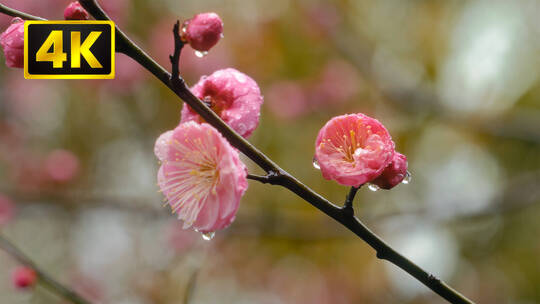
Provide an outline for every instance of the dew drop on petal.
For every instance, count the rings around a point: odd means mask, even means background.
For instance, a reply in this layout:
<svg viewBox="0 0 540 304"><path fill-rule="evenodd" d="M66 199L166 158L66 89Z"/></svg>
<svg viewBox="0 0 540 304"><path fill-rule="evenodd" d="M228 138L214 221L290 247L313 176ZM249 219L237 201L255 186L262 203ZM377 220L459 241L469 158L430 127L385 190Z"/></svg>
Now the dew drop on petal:
<svg viewBox="0 0 540 304"><path fill-rule="evenodd" d="M215 235L215 232L207 232L209 233L204 233L202 234L202 238L207 241L209 241L213 239Z"/></svg>
<svg viewBox="0 0 540 304"><path fill-rule="evenodd" d="M408 171L407 171L405 176L403 180L402 181L403 184L409 184L411 182L412 178L412 176L410 172Z"/></svg>
<svg viewBox="0 0 540 304"><path fill-rule="evenodd" d="M378 191L380 188L380 187L374 184L369 183L368 185L368 189L374 192Z"/></svg>
<svg viewBox="0 0 540 304"><path fill-rule="evenodd" d="M195 51L195 55L199 58L201 58L205 57L208 53L208 51Z"/></svg>
<svg viewBox="0 0 540 304"><path fill-rule="evenodd" d="M315 169L320 170L320 166L316 158L314 156L313 159L313 166Z"/></svg>

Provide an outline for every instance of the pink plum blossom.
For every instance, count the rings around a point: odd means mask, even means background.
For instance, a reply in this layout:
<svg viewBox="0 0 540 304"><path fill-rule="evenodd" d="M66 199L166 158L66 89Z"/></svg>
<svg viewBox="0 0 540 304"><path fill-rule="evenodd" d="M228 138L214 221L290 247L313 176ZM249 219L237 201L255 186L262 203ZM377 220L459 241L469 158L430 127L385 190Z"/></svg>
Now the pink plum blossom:
<svg viewBox="0 0 540 304"><path fill-rule="evenodd" d="M155 143L154 149L154 153L160 162L162 162L166 160L168 153L168 149L171 142L174 131L175 130L170 130L165 132L159 136Z"/></svg>
<svg viewBox="0 0 540 304"><path fill-rule="evenodd" d="M407 174L407 157L401 153L395 152L391 162L378 177L370 182L383 189L390 189L394 187L403 181Z"/></svg>
<svg viewBox="0 0 540 304"><path fill-rule="evenodd" d="M172 209L184 223L184 229L191 227L203 233L208 233L225 228L234 220L240 200L247 188L246 168L239 158L238 153L216 129L206 123L185 122L174 129L171 136L167 135L168 141L167 147L156 148L158 158L163 157L164 149L166 155L158 173L158 184Z"/></svg>
<svg viewBox="0 0 540 304"><path fill-rule="evenodd" d="M231 127L237 132L244 137L251 135L259 123L260 109L263 99L259 88L256 82L248 76L232 68L219 70L208 76L203 76L199 81L192 89L193 94L207 103L211 108L215 112ZM181 113L181 123L189 121L204 122L202 118L185 103Z"/></svg>
<svg viewBox="0 0 540 304"><path fill-rule="evenodd" d="M24 21L19 17L13 19L11 24L6 31L0 34L0 45L2 45L7 66L14 68L22 68L24 65Z"/></svg>
<svg viewBox="0 0 540 304"><path fill-rule="evenodd" d="M34 151L21 147L13 151L16 155L10 155L10 164L9 177L20 191L37 191L47 184L47 177L44 168L44 160L42 156Z"/></svg>
<svg viewBox="0 0 540 304"><path fill-rule="evenodd" d="M309 110L309 103L305 92L301 85L291 81L285 81L274 84L270 87L265 95L268 106L275 116L282 119L293 119L303 115Z"/></svg>
<svg viewBox="0 0 540 304"><path fill-rule="evenodd" d="M147 75L142 67L134 62L131 58L123 54L116 54L115 59L115 63L116 67L115 72L115 79L111 81L112 80L108 80L104 84L108 85L105 89L115 91L115 93L119 93L128 94L133 92L136 87L141 85L141 82L145 79ZM101 83L98 84L101 86Z"/></svg>
<svg viewBox="0 0 540 304"><path fill-rule="evenodd" d="M31 268L26 266L20 266L16 268L15 268L13 272L11 277L13 285L17 288L20 289L24 289L30 287L31 287L36 284L37 279L37 275L35 271Z"/></svg>
<svg viewBox="0 0 540 304"><path fill-rule="evenodd" d="M64 11L64 18L67 20L88 20L89 18L88 12L80 5L78 1L74 1L68 5Z"/></svg>
<svg viewBox="0 0 540 304"><path fill-rule="evenodd" d="M48 177L52 180L58 182L66 182L70 181L77 176L80 167L78 157L71 152L66 150L55 150L48 155L45 161L45 170Z"/></svg>
<svg viewBox="0 0 540 304"><path fill-rule="evenodd" d="M123 24L125 20L129 17L130 9L133 5L131 0L115 0L113 1L109 0L107 1L99 1L99 3L112 20L117 24Z"/></svg>
<svg viewBox="0 0 540 304"><path fill-rule="evenodd" d="M313 36L325 36L335 34L339 28L339 26L341 19L338 11L335 5L325 2L309 2L304 9L304 13L308 19L306 23L301 23L307 33Z"/></svg>
<svg viewBox="0 0 540 304"><path fill-rule="evenodd" d="M88 300L92 303L102 303L105 291L104 290L103 282L95 279L78 271L74 271L70 276L70 281L72 286L74 290L78 293L84 298Z"/></svg>
<svg viewBox="0 0 540 304"><path fill-rule="evenodd" d="M183 26L183 38L190 44L192 48L198 51L207 51L218 43L223 34L223 23L219 16L215 13L211 12L209 13L204 13L198 14L185 22Z"/></svg>
<svg viewBox="0 0 540 304"><path fill-rule="evenodd" d="M0 195L0 228L3 224L4 225L10 221L13 217L15 208L12 202L8 197L1 194Z"/></svg>
<svg viewBox="0 0 540 304"><path fill-rule="evenodd" d="M359 74L355 67L343 60L332 60L325 64L317 79L311 89L312 94L310 97L311 104L315 109L325 107L334 107L338 104L343 104L360 92L360 89L363 83Z"/></svg>
<svg viewBox="0 0 540 304"><path fill-rule="evenodd" d="M315 157L320 167L323 177L330 180L334 180L343 185L357 187L376 178L388 165L391 161L394 153L394 144L386 128L377 120L360 113L356 114L348 114L331 118L319 132L316 142Z"/></svg>

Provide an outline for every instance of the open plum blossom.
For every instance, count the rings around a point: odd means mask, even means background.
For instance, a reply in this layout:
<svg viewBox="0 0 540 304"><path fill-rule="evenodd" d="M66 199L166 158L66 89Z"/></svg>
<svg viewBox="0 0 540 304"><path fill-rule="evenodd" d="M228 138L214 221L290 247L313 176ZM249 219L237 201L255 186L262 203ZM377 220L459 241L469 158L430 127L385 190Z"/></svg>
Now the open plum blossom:
<svg viewBox="0 0 540 304"><path fill-rule="evenodd" d="M191 89L194 95L206 102L214 112L216 112L225 122L237 132L244 137L249 137L259 124L260 110L263 100L259 87L253 79L246 75L232 68L219 70L208 76L203 76L195 86ZM204 122L202 118L186 104L184 104L181 114L181 123L189 121Z"/></svg>
<svg viewBox="0 0 540 304"><path fill-rule="evenodd" d="M17 288L20 289L24 289L30 287L31 287L36 284L37 278L37 274L32 268L24 266L19 266L13 270L11 277L13 285Z"/></svg>
<svg viewBox="0 0 540 304"><path fill-rule="evenodd" d="M390 163L394 154L394 144L386 128L377 120L362 114L348 114L332 118L319 132L316 142L315 158L319 165L324 178L334 180L343 185L357 187L378 177Z"/></svg>
<svg viewBox="0 0 540 304"><path fill-rule="evenodd" d="M184 223L184 228L192 227L196 230L204 233L208 233L225 228L234 220L241 199L248 186L246 175L247 171L245 165L240 161L238 153L216 129L206 123L198 124L194 122L187 122L180 125L172 131L167 132L158 138L155 149L156 155L162 162L158 175L158 184L172 209Z"/></svg>
<svg viewBox="0 0 540 304"><path fill-rule="evenodd" d="M60 150L55 150L48 155L45 161L45 171L48 177L53 181L62 183L71 181L78 175L80 166L78 157L70 151L66 150L58 149Z"/></svg>
<svg viewBox="0 0 540 304"><path fill-rule="evenodd" d="M24 21L20 18L17 17L12 20L12 24L8 27L6 31L0 34L0 43L3 49L6 62L6 66L14 68L22 68L24 65Z"/></svg>
<svg viewBox="0 0 540 304"><path fill-rule="evenodd" d="M223 23L219 16L216 13L211 12L205 13L198 14L183 23L182 37L185 41L190 44L193 49L203 52L208 50L218 43L223 34Z"/></svg>
<svg viewBox="0 0 540 304"><path fill-rule="evenodd" d="M80 5L78 1L76 1L69 4L64 11L64 18L67 20L88 20L89 18L88 12Z"/></svg>
<svg viewBox="0 0 540 304"><path fill-rule="evenodd" d="M401 183L407 175L407 157L401 153L395 152L392 161L377 178L370 182L376 185L382 189L390 189Z"/></svg>

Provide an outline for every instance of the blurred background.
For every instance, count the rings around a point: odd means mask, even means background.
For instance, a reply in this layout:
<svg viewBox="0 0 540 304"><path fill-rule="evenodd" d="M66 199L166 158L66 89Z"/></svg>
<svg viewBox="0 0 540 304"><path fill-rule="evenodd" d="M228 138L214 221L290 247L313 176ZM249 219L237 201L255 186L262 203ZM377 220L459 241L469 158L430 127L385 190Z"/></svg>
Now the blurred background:
<svg viewBox="0 0 540 304"><path fill-rule="evenodd" d="M390 130L398 150L408 156L412 182L387 191L360 190L355 203L357 215L401 252L478 303L540 303L540 64L540 3L536 0L495 1L421 0L346 0L326 1L292 0L229 1L207 0L101 0L103 6L133 39L168 69L168 54L172 52L172 24L200 12L216 11L225 22L225 38L202 59L187 46L181 56L181 72L190 85L219 68L234 67L257 80L265 97L260 126L249 140L288 171L331 200L340 204L349 190L323 178L312 165L315 136L322 125L334 115L361 111L380 120ZM0 66L0 233L10 239L49 273L96 303L148 304L157 303L444 303L440 298L391 264L377 260L372 249L348 231L288 191L251 182L234 223L211 241L204 241L197 232L185 231L164 204L155 182L158 164L153 152L155 138L178 125L182 102L154 78L124 55L118 53L116 80L24 80L22 71ZM9 275L18 263L0 251L0 303L66 303L63 299L40 287L25 291L14 290ZM62 19L67 0L8 0L1 3L50 19ZM258 167L246 160L251 173L260 173ZM0 16L2 32L11 19Z"/></svg>

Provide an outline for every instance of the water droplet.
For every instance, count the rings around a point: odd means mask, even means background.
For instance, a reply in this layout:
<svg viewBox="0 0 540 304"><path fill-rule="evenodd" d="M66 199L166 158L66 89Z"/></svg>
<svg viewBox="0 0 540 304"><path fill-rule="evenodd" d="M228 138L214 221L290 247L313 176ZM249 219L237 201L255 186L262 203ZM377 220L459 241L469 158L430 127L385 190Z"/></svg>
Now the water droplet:
<svg viewBox="0 0 540 304"><path fill-rule="evenodd" d="M313 159L313 166L315 169L320 170L320 166L316 158L314 156Z"/></svg>
<svg viewBox="0 0 540 304"><path fill-rule="evenodd" d="M205 57L208 53L208 51L195 51L195 55L200 58L201 58Z"/></svg>
<svg viewBox="0 0 540 304"><path fill-rule="evenodd" d="M215 232L207 232L209 233L204 233L202 234L202 238L207 241L209 241L213 239L215 235Z"/></svg>
<svg viewBox="0 0 540 304"><path fill-rule="evenodd" d="M374 184L369 183L368 185L368 189L374 192L378 191L380 188L380 187Z"/></svg>
<svg viewBox="0 0 540 304"><path fill-rule="evenodd" d="M412 178L412 176L410 172L408 171L407 171L405 176L403 180L402 181L403 184L409 184L411 182Z"/></svg>

